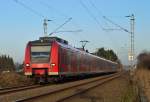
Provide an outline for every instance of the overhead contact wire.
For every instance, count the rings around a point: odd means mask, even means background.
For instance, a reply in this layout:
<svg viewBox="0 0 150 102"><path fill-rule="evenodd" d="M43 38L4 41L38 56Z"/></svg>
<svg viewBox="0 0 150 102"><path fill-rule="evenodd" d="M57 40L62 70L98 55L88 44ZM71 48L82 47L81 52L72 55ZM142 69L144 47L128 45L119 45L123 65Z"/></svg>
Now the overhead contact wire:
<svg viewBox="0 0 150 102"><path fill-rule="evenodd" d="M44 15L43 15L35 10L28 6L22 2L18 0L12 0L22 6L31 12L35 14L40 17L44 18Z"/></svg>
<svg viewBox="0 0 150 102"><path fill-rule="evenodd" d="M85 7L85 9L87 12L93 19L102 30L104 29L97 19L87 7L82 1L83 0L80 0L80 4L81 4L84 9Z"/></svg>

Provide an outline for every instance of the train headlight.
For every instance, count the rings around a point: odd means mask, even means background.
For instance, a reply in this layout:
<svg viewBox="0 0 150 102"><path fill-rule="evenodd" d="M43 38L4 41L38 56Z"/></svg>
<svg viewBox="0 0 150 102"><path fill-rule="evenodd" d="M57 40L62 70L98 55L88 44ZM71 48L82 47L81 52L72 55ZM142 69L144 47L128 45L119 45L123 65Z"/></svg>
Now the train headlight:
<svg viewBox="0 0 150 102"><path fill-rule="evenodd" d="M27 67L29 67L31 65L27 63L26 66Z"/></svg>
<svg viewBox="0 0 150 102"><path fill-rule="evenodd" d="M57 64L53 63L52 62L51 66L55 66Z"/></svg>

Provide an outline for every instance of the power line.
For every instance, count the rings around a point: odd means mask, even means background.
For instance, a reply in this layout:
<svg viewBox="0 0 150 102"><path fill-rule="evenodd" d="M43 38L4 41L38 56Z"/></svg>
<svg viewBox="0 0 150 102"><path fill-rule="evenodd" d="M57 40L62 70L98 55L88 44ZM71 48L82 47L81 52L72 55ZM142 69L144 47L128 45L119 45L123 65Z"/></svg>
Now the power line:
<svg viewBox="0 0 150 102"><path fill-rule="evenodd" d="M65 32L70 33L68 32L72 33L77 32L82 32L82 30L80 29L78 30L70 30L62 31L58 31L50 33L50 35L54 34L55 33L61 33Z"/></svg>
<svg viewBox="0 0 150 102"><path fill-rule="evenodd" d="M90 11L86 5L85 7L85 5L81 0L79 1L83 4L82 5L87 11L91 17L95 20L98 25L99 26L100 26L102 30L106 31L106 30L101 24L98 19L94 16L93 15ZM101 18L103 16L101 12L99 11L101 10L97 10L99 9L95 6L93 2L89 2L91 6L93 6L98 12L98 13L102 15ZM109 40L113 45L114 46L116 46L116 44L114 44L114 42L110 36L109 37L107 33L107 36ZM105 34L105 36L106 36L106 35Z"/></svg>
<svg viewBox="0 0 150 102"><path fill-rule="evenodd" d="M13 0L13 1L22 6L26 9L38 16L44 18L44 16L40 13L28 6L24 3L18 0Z"/></svg>
<svg viewBox="0 0 150 102"><path fill-rule="evenodd" d="M112 24L121 29L125 31L126 32L130 33L130 31L129 31L118 24L109 19L105 16L103 16L103 18ZM116 30L116 29L110 29L112 30ZM117 31L118 30L120 29L117 29ZM109 30L108 28L107 30Z"/></svg>
<svg viewBox="0 0 150 102"><path fill-rule="evenodd" d="M80 0L80 3L83 8L85 8L85 9L87 12L91 17L92 19L93 17L93 19L102 30L104 29L101 25L97 19L88 8L82 1L83 0Z"/></svg>
<svg viewBox="0 0 150 102"><path fill-rule="evenodd" d="M102 13L91 0L88 0L90 3L98 12L105 20L114 25L120 28L121 29L114 28L110 28L108 29L104 28L103 30L107 31L118 30L123 30L127 32L128 32L128 30L122 27L111 20L107 18L107 17L102 14Z"/></svg>
<svg viewBox="0 0 150 102"><path fill-rule="evenodd" d="M132 33L131 32L118 24L111 20L105 16L103 16L104 19L115 26L119 28L115 28L103 29L107 31L122 30L128 33Z"/></svg>
<svg viewBox="0 0 150 102"><path fill-rule="evenodd" d="M97 10L99 14L103 16L102 12L100 11L92 1L93 0L88 0L93 7Z"/></svg>
<svg viewBox="0 0 150 102"><path fill-rule="evenodd" d="M103 13L101 11L92 1L93 0L88 0L90 5L96 10L94 11L98 11L97 12L100 16L101 18L102 16L102 19L104 19L105 21L105 25L106 23L108 28L109 27L110 28L107 23L109 22L106 22L106 20L103 18L103 17ZM114 47L115 46L116 48L116 44L115 41L111 38L110 34L109 37L107 33L106 35L108 36L110 42L111 41ZM103 29L101 30L104 30L105 32L108 31L106 32L114 30L114 29L106 29L103 25ZM121 29L117 29L115 28L115 30L119 30ZM100 19L99 17L98 18Z"/></svg>
<svg viewBox="0 0 150 102"><path fill-rule="evenodd" d="M51 10L51 9L55 10L55 11L57 15L59 11L59 15L64 16L62 17L68 18L68 16L59 10L58 10L52 6L48 4L49 3L42 1L44 0L40 0L40 4L44 6L45 7L46 7Z"/></svg>
<svg viewBox="0 0 150 102"><path fill-rule="evenodd" d="M50 10L54 10L56 14L57 14L65 18L65 19L67 18L71 18L73 17L69 17L68 13L69 14L68 12L67 14L58 9L57 9L51 5L47 2L45 2L42 0L41 0L39 1L41 5L49 9ZM72 23L75 27L80 28L82 27L80 27L78 26L80 25L75 22L74 21L73 19ZM53 23L55 23L56 24L54 20ZM53 32L52 31L52 33L53 33Z"/></svg>
<svg viewBox="0 0 150 102"><path fill-rule="evenodd" d="M108 19L106 18L107 17L102 14L102 13L91 0L88 0L90 3L95 8L95 10L97 10L98 13L99 13L99 15L101 15L105 21L107 19L108 22ZM105 30L105 31L112 31L112 30L121 30L121 29L117 29L117 28L109 28L108 30L107 28L103 28L103 30ZM112 23L112 21L109 20L109 22L111 22ZM107 25L108 26L108 24ZM105 17L105 18L104 17ZM114 24L114 23L113 24Z"/></svg>
<svg viewBox="0 0 150 102"><path fill-rule="evenodd" d="M50 32L50 36L52 33L57 31L61 28L66 24L69 22L71 22L69 21L73 19L72 18L68 18L65 22L58 27L51 33Z"/></svg>
<svg viewBox="0 0 150 102"><path fill-rule="evenodd" d="M134 14L130 15L125 17L129 17L130 18L130 22L131 30L130 31L124 28L118 24L107 18L108 17L103 16L103 18L117 27L118 27L122 30L130 34L130 44L129 55L128 55L131 67L132 69L133 67L135 54L134 56L134 49L135 51L134 46L135 46L134 43L134 33L135 19ZM114 30L114 29L113 28L113 30Z"/></svg>
<svg viewBox="0 0 150 102"><path fill-rule="evenodd" d="M92 1L93 0L88 0L91 5L91 7L92 5L94 9L95 7L95 11L96 9L98 13L101 17L105 16L103 14ZM112 30L113 29L109 29L103 28L103 30L108 31ZM107 22L105 22L107 25L108 26ZM116 29L115 28L115 30L116 30Z"/></svg>

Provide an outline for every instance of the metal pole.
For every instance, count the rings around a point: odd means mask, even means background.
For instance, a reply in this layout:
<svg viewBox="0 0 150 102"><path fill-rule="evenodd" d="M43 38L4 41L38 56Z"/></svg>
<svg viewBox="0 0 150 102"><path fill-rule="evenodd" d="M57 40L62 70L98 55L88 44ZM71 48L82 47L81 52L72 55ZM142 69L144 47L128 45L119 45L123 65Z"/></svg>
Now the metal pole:
<svg viewBox="0 0 150 102"><path fill-rule="evenodd" d="M130 30L131 28L130 33L130 44L129 55L128 55L130 63L131 71L134 65L134 32L135 18L133 13L132 15L128 16L125 17L130 17Z"/></svg>
<svg viewBox="0 0 150 102"><path fill-rule="evenodd" d="M134 64L134 21L135 19L133 13L131 16L131 20L130 18L131 22L131 68L133 68Z"/></svg>
<svg viewBox="0 0 150 102"><path fill-rule="evenodd" d="M134 68L134 56L135 58L134 51L134 31L135 19L134 14L131 15L127 17L130 17L130 27L131 25L130 30L131 28L130 33L130 47L129 54L130 68L130 75L133 76L134 74L133 70Z"/></svg>
<svg viewBox="0 0 150 102"><path fill-rule="evenodd" d="M47 22L49 21L53 21L52 20L44 19L43 28L44 26L44 36L47 37L48 36L47 31L47 24L48 26Z"/></svg>
<svg viewBox="0 0 150 102"><path fill-rule="evenodd" d="M44 35L46 38L47 34L47 21L48 20L44 19L43 28L44 26Z"/></svg>

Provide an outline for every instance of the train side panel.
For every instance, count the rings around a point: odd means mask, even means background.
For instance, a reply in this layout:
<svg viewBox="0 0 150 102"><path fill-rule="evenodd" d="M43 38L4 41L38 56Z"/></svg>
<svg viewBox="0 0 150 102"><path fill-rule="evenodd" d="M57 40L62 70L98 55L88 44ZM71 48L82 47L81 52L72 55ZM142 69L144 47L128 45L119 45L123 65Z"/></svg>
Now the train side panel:
<svg viewBox="0 0 150 102"><path fill-rule="evenodd" d="M59 73L59 61L58 57L59 59L58 53L59 45L55 42L53 43L52 44L51 52L50 63L50 67L48 71L48 75L58 75Z"/></svg>
<svg viewBox="0 0 150 102"><path fill-rule="evenodd" d="M24 69L25 75L32 75L32 69L30 67L30 47L31 47L30 43L28 43L25 50L25 56L24 65Z"/></svg>
<svg viewBox="0 0 150 102"><path fill-rule="evenodd" d="M72 76L82 74L91 74L98 73L115 72L117 69L117 65L114 63L108 61L104 59L101 59L90 54L80 51L75 51L70 48L68 48L61 46L59 50L59 55L60 75L70 75Z"/></svg>

